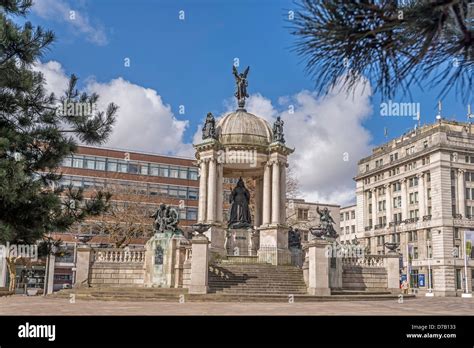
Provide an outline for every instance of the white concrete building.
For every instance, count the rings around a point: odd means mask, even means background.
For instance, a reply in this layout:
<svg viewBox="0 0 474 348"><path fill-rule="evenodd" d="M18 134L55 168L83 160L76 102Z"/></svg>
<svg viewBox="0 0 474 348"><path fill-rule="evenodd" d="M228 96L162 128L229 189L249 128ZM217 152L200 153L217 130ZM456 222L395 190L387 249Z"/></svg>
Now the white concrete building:
<svg viewBox="0 0 474 348"><path fill-rule="evenodd" d="M446 296L460 296L465 286L464 277L464 231L474 229L474 135L469 124L444 120L440 120L434 124L424 126L401 136L373 149L373 155L359 160L356 181L356 203L357 238L364 242L372 254L384 254L384 242L400 242L400 250L403 255L403 274L407 274L407 266L411 265L410 280L413 287L426 290L430 284L428 267L431 266L431 282L435 295ZM474 262L471 258L469 262L468 285L472 287L472 278ZM413 256L411 262L407 262L408 249Z"/></svg>
<svg viewBox="0 0 474 348"><path fill-rule="evenodd" d="M339 241L343 243L347 243L355 241L356 237L356 204L340 208L340 226Z"/></svg>

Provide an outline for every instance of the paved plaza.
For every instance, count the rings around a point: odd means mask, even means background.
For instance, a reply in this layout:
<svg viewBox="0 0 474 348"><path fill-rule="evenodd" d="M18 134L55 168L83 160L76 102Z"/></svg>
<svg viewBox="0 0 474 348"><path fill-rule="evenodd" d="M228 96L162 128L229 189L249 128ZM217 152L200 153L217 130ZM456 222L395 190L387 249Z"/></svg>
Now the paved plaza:
<svg viewBox="0 0 474 348"><path fill-rule="evenodd" d="M71 304L68 299L18 296L0 297L0 315L474 315L474 299L452 298L427 298L423 297L412 299L399 303L397 299L382 301L352 301L330 302L280 303L233 303L211 302L193 302L181 303L175 302L147 302L79 300Z"/></svg>

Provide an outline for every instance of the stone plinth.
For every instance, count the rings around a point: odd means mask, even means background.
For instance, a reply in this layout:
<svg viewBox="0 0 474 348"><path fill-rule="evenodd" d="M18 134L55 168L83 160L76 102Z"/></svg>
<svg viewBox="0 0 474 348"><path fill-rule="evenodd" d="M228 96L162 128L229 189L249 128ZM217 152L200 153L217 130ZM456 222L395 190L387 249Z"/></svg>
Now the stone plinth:
<svg viewBox="0 0 474 348"><path fill-rule="evenodd" d="M385 257L385 266L387 273L387 287L389 291L396 292L400 292L400 269L399 271L400 266L399 255L395 253L388 253Z"/></svg>
<svg viewBox="0 0 474 348"><path fill-rule="evenodd" d="M90 267L92 260L92 249L87 245L79 245L77 248L76 272L76 277L74 287L78 287L89 286L89 279Z"/></svg>
<svg viewBox="0 0 474 348"><path fill-rule="evenodd" d="M276 265L283 265L291 263L291 255L288 246L288 229L286 226L278 225L271 225L258 228L260 236L260 238L258 254L260 262L267 262Z"/></svg>
<svg viewBox="0 0 474 348"><path fill-rule="evenodd" d="M6 286L6 276L8 272L7 270L7 266L5 258L2 254L2 257L0 257L0 288L2 288Z"/></svg>
<svg viewBox="0 0 474 348"><path fill-rule="evenodd" d="M253 235L254 231L250 228L246 229L228 229L226 232L227 236L225 246L227 251L227 255L244 256L251 256L256 255L257 247L255 244L255 239Z"/></svg>
<svg viewBox="0 0 474 348"><path fill-rule="evenodd" d="M320 239L313 239L304 246L308 253L308 292L310 295L321 296L328 296L331 294L329 278L330 264L330 259L327 254L327 246L331 244L328 241Z"/></svg>
<svg viewBox="0 0 474 348"><path fill-rule="evenodd" d="M145 272L145 278L144 283L146 287L160 287L169 288L175 286L176 279L175 275L176 267L176 263L178 259L179 247L180 242L185 240L184 236L174 234L170 231L162 233L156 233L147 243L145 247L146 251L145 262L144 266Z"/></svg>
<svg viewBox="0 0 474 348"><path fill-rule="evenodd" d="M206 294L208 290L208 272L209 250L209 245L210 243L207 237L203 235L194 236L191 242L192 244L191 270L189 290L189 294Z"/></svg>
<svg viewBox="0 0 474 348"><path fill-rule="evenodd" d="M204 234L208 239L210 243L210 252L214 254L220 255L222 257L226 257L227 253L225 246L226 233L224 229L221 225L212 225Z"/></svg>

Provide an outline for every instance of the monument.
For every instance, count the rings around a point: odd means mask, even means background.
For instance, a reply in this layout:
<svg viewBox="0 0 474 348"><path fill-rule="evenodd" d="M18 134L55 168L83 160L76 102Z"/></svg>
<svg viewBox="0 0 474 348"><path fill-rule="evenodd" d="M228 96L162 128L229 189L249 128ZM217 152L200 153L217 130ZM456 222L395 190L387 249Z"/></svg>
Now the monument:
<svg viewBox="0 0 474 348"><path fill-rule="evenodd" d="M145 269L145 277L144 284L148 287L172 287L174 280L174 265L175 253L180 243L189 244L188 240L184 237L183 232L178 226L179 222L179 216L177 210L164 204L160 204L159 208L151 217L155 219L153 225L154 235L150 238L146 244L146 255L144 267Z"/></svg>
<svg viewBox="0 0 474 348"><path fill-rule="evenodd" d="M209 239L211 255L218 255L225 258L229 255L258 255L261 260L277 264L288 262L289 257L288 242L288 227L286 223L286 176L287 158L294 150L286 146L283 134L283 122L279 117L272 126L264 119L245 110L245 101L249 96L247 91L249 66L241 73L233 66L236 88L237 109L221 118L216 122L211 113L207 115L203 131L202 142L194 145L199 169L199 196L198 223L210 225L205 234ZM240 178L230 197L230 207L228 219L223 216L224 201L223 178ZM251 211L250 196L244 182L252 182L254 200Z"/></svg>

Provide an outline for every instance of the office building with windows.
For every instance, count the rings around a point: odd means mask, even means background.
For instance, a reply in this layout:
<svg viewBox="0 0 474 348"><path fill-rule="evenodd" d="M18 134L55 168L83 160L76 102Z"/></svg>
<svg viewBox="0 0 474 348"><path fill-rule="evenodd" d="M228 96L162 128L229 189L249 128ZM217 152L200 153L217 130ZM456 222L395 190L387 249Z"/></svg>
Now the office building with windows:
<svg viewBox="0 0 474 348"><path fill-rule="evenodd" d="M356 232L356 205L349 205L351 206L341 207L340 212L340 229L339 238L338 238L341 243L357 243Z"/></svg>
<svg viewBox="0 0 474 348"><path fill-rule="evenodd" d="M356 181L356 229L358 239L364 242L372 254L382 254L388 251L383 245L388 242L400 243L400 251L403 256L403 267L402 276L408 277L412 287L426 290L431 285L435 295L448 296L460 295L465 286L464 257L464 231L474 229L474 136L470 124L440 119L436 123L416 129L373 149L372 155L359 160ZM468 260L467 285L472 287L472 274L474 267L474 260Z"/></svg>

